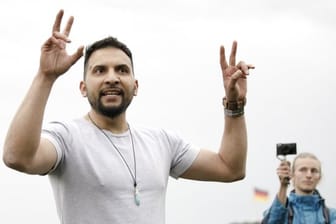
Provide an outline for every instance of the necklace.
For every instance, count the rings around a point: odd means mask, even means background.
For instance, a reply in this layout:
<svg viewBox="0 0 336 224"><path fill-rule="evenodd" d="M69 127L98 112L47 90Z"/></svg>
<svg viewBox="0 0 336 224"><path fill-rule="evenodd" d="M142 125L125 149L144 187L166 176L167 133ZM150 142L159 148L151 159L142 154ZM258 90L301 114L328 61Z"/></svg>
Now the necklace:
<svg viewBox="0 0 336 224"><path fill-rule="evenodd" d="M89 113L88 112L88 117L89 119L100 132L106 137L113 147L118 153L120 157L123 161L127 168L133 180L134 192L134 200L136 205L139 206L140 204L139 192L137 184L136 165L136 157L135 153L133 136L130 127L128 123L127 124L128 130L130 134L131 143L132 147L133 154L134 170L134 175L129 165L117 146L114 143L108 136L104 131L103 129L99 127L96 123L91 117Z"/></svg>

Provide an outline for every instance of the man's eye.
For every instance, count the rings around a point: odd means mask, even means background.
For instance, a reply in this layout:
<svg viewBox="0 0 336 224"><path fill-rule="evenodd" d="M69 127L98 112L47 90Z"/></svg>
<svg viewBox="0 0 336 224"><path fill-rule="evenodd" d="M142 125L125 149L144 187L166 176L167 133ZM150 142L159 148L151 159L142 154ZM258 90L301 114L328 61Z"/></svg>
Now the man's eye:
<svg viewBox="0 0 336 224"><path fill-rule="evenodd" d="M95 68L94 73L96 74L100 74L104 72L104 68L100 67L96 67L98 68Z"/></svg>
<svg viewBox="0 0 336 224"><path fill-rule="evenodd" d="M122 73L127 74L129 73L129 69L128 68L124 66L121 66L117 68L118 72Z"/></svg>
<svg viewBox="0 0 336 224"><path fill-rule="evenodd" d="M307 168L301 168L300 171L303 172L307 172Z"/></svg>

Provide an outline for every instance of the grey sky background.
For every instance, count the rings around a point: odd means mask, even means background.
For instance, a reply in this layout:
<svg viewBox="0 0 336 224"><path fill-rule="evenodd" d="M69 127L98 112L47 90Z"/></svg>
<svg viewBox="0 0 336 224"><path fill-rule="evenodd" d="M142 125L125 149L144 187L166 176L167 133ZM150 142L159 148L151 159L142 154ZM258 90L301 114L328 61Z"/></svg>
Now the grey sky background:
<svg viewBox="0 0 336 224"><path fill-rule="evenodd" d="M77 48L109 35L115 36L129 46L134 53L135 73L139 81L139 93L128 110L128 120L132 123L163 127L176 131L194 144L217 151L224 123L221 99L224 93L219 62L219 46L224 45L228 54L233 40L238 40L238 59L256 65L248 79L248 97L246 111L249 145L246 179L240 182L228 184L171 179L168 186L167 199L167 224L202 223L225 223L258 220L271 202L278 188L278 182L275 170L279 162L275 156L275 145L279 142L297 142L299 152L308 151L315 153L323 163L323 179L319 187L329 206L336 207L335 141L336 85L334 66L336 46L336 4L333 0L309 1L299 0L295 1L239 0L232 1L214 0L179 0L161 1L147 0L141 1L129 0L117 1L97 0L93 1L5 0L0 3L0 25L2 46L0 53L2 76L0 86L2 107L0 119L0 142L2 146L11 119L22 100L37 70L41 45L49 37L55 16L59 9L65 9L65 20L72 14L75 18L71 36L72 42L69 48L70 53ZM9 169L0 162L0 223L43 223L57 224L58 219L48 178L23 174ZM89 109L86 99L81 97L79 88L82 72L83 58L73 68L56 82L45 113L45 121L69 119L84 115ZM264 203L255 201L252 194L255 186L269 191L270 200Z"/></svg>

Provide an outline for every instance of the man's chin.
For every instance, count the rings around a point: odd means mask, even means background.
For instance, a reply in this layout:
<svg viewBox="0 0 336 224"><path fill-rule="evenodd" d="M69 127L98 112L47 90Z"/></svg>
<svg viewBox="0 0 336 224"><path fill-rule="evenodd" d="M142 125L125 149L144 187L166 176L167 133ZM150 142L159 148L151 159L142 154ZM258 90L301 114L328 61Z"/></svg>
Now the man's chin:
<svg viewBox="0 0 336 224"><path fill-rule="evenodd" d="M117 107L121 105L122 103L122 101L120 100L115 99L113 100L107 100L101 99L100 103L105 107Z"/></svg>
<svg viewBox="0 0 336 224"><path fill-rule="evenodd" d="M114 118L125 112L129 104L125 104L125 102L121 101L122 102L116 101L105 101L101 99L100 102L100 103L97 108L98 112L104 115L105 116L112 118Z"/></svg>
<svg viewBox="0 0 336 224"><path fill-rule="evenodd" d="M306 188L302 189L302 193L303 192L306 194L312 194L315 190L315 188Z"/></svg>
<svg viewBox="0 0 336 224"><path fill-rule="evenodd" d="M105 107L100 107L99 109L99 113L100 113L105 116L112 118L114 118L118 116L124 112L125 111L122 107L118 106L103 106Z"/></svg>
<svg viewBox="0 0 336 224"><path fill-rule="evenodd" d="M122 106L121 102L101 102L100 107L101 110L106 111L106 112L111 111L111 112L120 110L121 104Z"/></svg>

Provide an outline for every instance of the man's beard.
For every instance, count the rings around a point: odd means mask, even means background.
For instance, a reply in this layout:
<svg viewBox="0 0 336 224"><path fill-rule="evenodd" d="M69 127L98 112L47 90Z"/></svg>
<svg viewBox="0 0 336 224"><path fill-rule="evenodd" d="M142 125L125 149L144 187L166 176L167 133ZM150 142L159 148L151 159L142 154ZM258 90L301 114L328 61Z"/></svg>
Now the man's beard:
<svg viewBox="0 0 336 224"><path fill-rule="evenodd" d="M122 95L122 101L120 105L114 106L104 106L101 100L102 95L101 97L100 95L98 99L91 99L94 97L88 97L88 100L92 108L98 113L108 117L112 119L118 116L124 112L126 111L132 100L133 99L128 99L126 100Z"/></svg>

